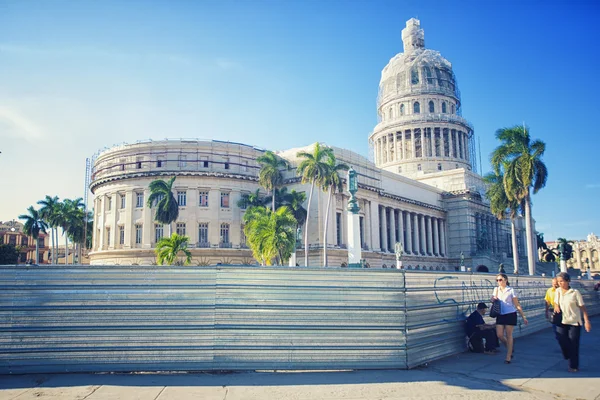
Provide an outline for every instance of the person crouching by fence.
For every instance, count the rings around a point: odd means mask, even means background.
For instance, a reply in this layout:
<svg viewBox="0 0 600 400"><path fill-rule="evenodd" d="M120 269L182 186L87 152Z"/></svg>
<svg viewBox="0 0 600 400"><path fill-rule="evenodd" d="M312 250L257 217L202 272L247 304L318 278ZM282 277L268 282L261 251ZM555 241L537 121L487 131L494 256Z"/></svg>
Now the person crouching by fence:
<svg viewBox="0 0 600 400"><path fill-rule="evenodd" d="M555 313L562 313L562 323L556 327L559 338L559 342L564 358L569 360L568 372L577 372L579 367L579 347L580 341L581 327L583 324L587 332L591 332L591 324L588 315L581 293L577 290L570 287L570 276L566 273L562 272L557 275L557 279L559 287L556 291L554 303L554 309Z"/></svg>
<svg viewBox="0 0 600 400"><path fill-rule="evenodd" d="M554 309L555 304L554 301L557 288L559 287L557 279L556 277L552 279L552 285L546 292L545 297L546 307L545 316L548 321L552 323L552 316ZM554 334L556 339L559 340L559 337L557 331L557 325L552 324Z"/></svg>
<svg viewBox="0 0 600 400"><path fill-rule="evenodd" d="M496 317L496 329L498 338L507 348L507 353L505 363L510 364L512 359L513 351L513 332L514 328L517 324L517 311L519 312L526 326L529 323L525 316L516 294L513 289L509 286L508 278L507 274L499 273L496 278L498 285L493 292L492 303L497 300L500 300L500 315Z"/></svg>
<svg viewBox="0 0 600 400"><path fill-rule="evenodd" d="M476 310L466 319L466 332L469 339L469 350L478 353L484 352L486 354L496 354L499 344L495 329L495 325L491 324L486 324L483 318L486 313L487 307L485 303L479 303L476 308ZM485 348L484 345L484 339L485 341Z"/></svg>

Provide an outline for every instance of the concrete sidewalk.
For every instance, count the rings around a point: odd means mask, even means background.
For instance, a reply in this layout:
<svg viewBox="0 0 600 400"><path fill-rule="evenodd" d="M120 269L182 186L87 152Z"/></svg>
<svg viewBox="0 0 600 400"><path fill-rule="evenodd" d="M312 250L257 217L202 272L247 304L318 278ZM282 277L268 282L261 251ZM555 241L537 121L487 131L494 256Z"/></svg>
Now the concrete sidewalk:
<svg viewBox="0 0 600 400"><path fill-rule="evenodd" d="M504 354L492 355L466 353L446 358L410 371L394 370L315 372L175 373L23 375L19 376L0 375L0 400L54 399L69 400L128 399L151 400L181 400L194 399L217 400L258 400L369 399L451 399L460 398L493 400L510 399L600 399L600 317L592 318L592 333L582 332L580 372L568 373L566 364L550 329L524 338L517 339L515 357L511 364L503 364Z"/></svg>

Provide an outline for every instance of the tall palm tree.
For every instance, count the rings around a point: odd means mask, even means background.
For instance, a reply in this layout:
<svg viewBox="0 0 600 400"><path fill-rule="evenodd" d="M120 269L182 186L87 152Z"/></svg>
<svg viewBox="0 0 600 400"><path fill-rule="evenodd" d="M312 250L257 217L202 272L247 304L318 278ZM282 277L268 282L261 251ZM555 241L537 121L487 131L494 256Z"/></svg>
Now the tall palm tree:
<svg viewBox="0 0 600 400"><path fill-rule="evenodd" d="M283 184L283 175L281 171L282 168L289 168L289 164L287 161L276 155L271 151L267 151L256 160L261 166L259 173L259 184L272 193L272 211L275 211L275 189Z"/></svg>
<svg viewBox="0 0 600 400"><path fill-rule="evenodd" d="M168 225L170 238L172 231L171 223L179 217L179 207L176 199L172 191L176 176L173 176L168 182L159 179L151 182L149 186L150 192L147 202L147 206L152 207L156 201L155 221Z"/></svg>
<svg viewBox="0 0 600 400"><path fill-rule="evenodd" d="M507 214L510 218L511 222L512 253L513 253L514 274L518 274L519 268L519 259L515 220L518 215L519 206L518 202L508 199L504 185L504 176L501 170L498 174L494 173L489 173L484 176L484 180L488 185L486 196L490 201L491 212L500 220L506 219Z"/></svg>
<svg viewBox="0 0 600 400"><path fill-rule="evenodd" d="M65 239L65 265L68 265L69 247L68 241L72 227L78 224L83 217L83 212L84 204L82 198L78 198L74 199L64 199L59 208L58 207L57 218L58 225L62 228Z"/></svg>
<svg viewBox="0 0 600 400"><path fill-rule="evenodd" d="M524 201L527 243L529 275L535 274L535 250L532 226L531 203L531 193L535 194L546 185L548 174L547 167L541 159L545 151L545 142L538 140L531 141L529 130L524 126L516 126L500 129L496 132L496 136L502 143L492 153L491 162L495 172L499 172L501 168L505 167L504 183L508 199L514 199L520 203Z"/></svg>
<svg viewBox="0 0 600 400"><path fill-rule="evenodd" d="M244 215L245 231L249 245L253 252L254 257L263 265L272 265L272 259L278 259L281 264L288 260L294 249L295 243L295 233L294 228L297 222L288 207L282 206L274 212L263 207L253 207Z"/></svg>
<svg viewBox="0 0 600 400"><path fill-rule="evenodd" d="M82 251L83 247L90 249L91 242L85 234L86 226L88 232L93 232L93 213L89 212L86 213L84 209L80 208L74 209L72 224L69 229L68 233L71 240L76 246L76 254L80 264L81 262L83 253Z"/></svg>
<svg viewBox="0 0 600 400"><path fill-rule="evenodd" d="M308 266L308 250L309 248L308 237L310 210L315 183L321 185L322 181L327 174L328 168L326 161L326 158L333 154L333 150L331 148L322 146L318 142L314 145L312 153L302 151L297 153L297 156L302 160L298 166L296 173L302 177L301 181L304 185L309 182L311 183L307 208L307 214L305 226L304 244L305 248L305 266Z"/></svg>
<svg viewBox="0 0 600 400"><path fill-rule="evenodd" d="M58 196L51 197L48 195L46 195L44 200L37 201L37 204L42 206L39 211L41 217L47 224L51 229L52 257L51 264L57 264L58 244L58 233L57 229L58 225L57 220L58 211L60 207L60 202Z"/></svg>
<svg viewBox="0 0 600 400"><path fill-rule="evenodd" d="M328 266L327 259L327 240L328 224L330 211L331 201L334 193L341 193L343 189L342 177L340 175L340 171L349 171L349 166L343 162L338 164L333 153L331 153L326 161L327 169L327 173L322 182L323 188L328 190L328 198L324 224L324 250L323 254L324 266Z"/></svg>
<svg viewBox="0 0 600 400"><path fill-rule="evenodd" d="M185 257L184 265L189 265L191 262L192 256L187 247L189 239L188 237L174 233L168 238L162 237L157 244L155 251L157 258L158 265L163 265L165 262L168 265L173 265L181 252Z"/></svg>
<svg viewBox="0 0 600 400"><path fill-rule="evenodd" d="M296 228L303 226L306 220L307 210L303 206L304 201L306 201L306 192L297 192L295 189L290 192L284 194L282 204L288 207L291 211L295 218L297 222Z"/></svg>
<svg viewBox="0 0 600 400"><path fill-rule="evenodd" d="M30 213L21 215L17 218L24 220L24 233L33 238L35 242L36 251L35 256L36 264L39 264L39 245L38 240L40 232L45 233L48 226L41 217L40 212L31 206L26 210Z"/></svg>

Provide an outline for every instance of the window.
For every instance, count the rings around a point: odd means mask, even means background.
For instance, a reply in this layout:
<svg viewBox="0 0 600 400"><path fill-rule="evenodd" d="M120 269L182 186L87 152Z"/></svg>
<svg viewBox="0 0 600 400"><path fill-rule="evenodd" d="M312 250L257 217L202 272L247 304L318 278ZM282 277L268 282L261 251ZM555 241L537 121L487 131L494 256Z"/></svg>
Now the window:
<svg viewBox="0 0 600 400"><path fill-rule="evenodd" d="M142 159L140 158L139 157L136 161L136 169L141 169L142 167Z"/></svg>
<svg viewBox="0 0 600 400"><path fill-rule="evenodd" d="M437 164L437 168L440 172L442 169L442 164L440 163Z"/></svg>
<svg viewBox="0 0 600 400"><path fill-rule="evenodd" d="M16 235L10 235L9 238L9 244L15 246L16 246Z"/></svg>
<svg viewBox="0 0 600 400"><path fill-rule="evenodd" d="M412 68L411 71L411 84L418 84L419 82L419 76L418 71L416 68Z"/></svg>
<svg viewBox="0 0 600 400"><path fill-rule="evenodd" d="M119 226L119 244L123 245L125 240L125 230L124 226Z"/></svg>
<svg viewBox="0 0 600 400"><path fill-rule="evenodd" d="M119 194L120 200L120 209L124 209L126 204L126 199L125 194L121 194L120 196Z"/></svg>
<svg viewBox="0 0 600 400"><path fill-rule="evenodd" d="M220 239L221 243L226 244L230 243L229 238L229 224L225 223L223 223L222 225L221 223L220 235Z"/></svg>
<svg viewBox="0 0 600 400"><path fill-rule="evenodd" d="M221 192L221 207L224 208L229 208L229 197L230 193L228 192Z"/></svg>
<svg viewBox="0 0 600 400"><path fill-rule="evenodd" d="M400 107L400 115L404 115L405 111L405 107L404 104L401 104Z"/></svg>
<svg viewBox="0 0 600 400"><path fill-rule="evenodd" d="M442 102L442 113L447 113L447 107L446 102Z"/></svg>
<svg viewBox="0 0 600 400"><path fill-rule="evenodd" d="M155 224L155 242L159 242L162 237L163 237L163 225L161 224Z"/></svg>
<svg viewBox="0 0 600 400"><path fill-rule="evenodd" d="M207 157L202 156L200 162L200 166L204 168L208 168L209 166L209 162L207 158Z"/></svg>
<svg viewBox="0 0 600 400"><path fill-rule="evenodd" d="M229 160L230 159L226 158L224 164L224 169L228 170L229 168L230 170L230 165Z"/></svg>
<svg viewBox="0 0 600 400"><path fill-rule="evenodd" d="M186 234L186 224L184 223L177 223L176 226L176 233L179 235L185 236Z"/></svg>
<svg viewBox="0 0 600 400"><path fill-rule="evenodd" d="M434 113L435 111L434 103L433 101L429 101L429 111L430 113Z"/></svg>
<svg viewBox="0 0 600 400"><path fill-rule="evenodd" d="M199 194L199 206L202 207L207 207L209 206L208 199L208 191L200 191Z"/></svg>
<svg viewBox="0 0 600 400"><path fill-rule="evenodd" d="M420 164L417 165L417 170L420 171L422 171L422 165Z"/></svg>
<svg viewBox="0 0 600 400"><path fill-rule="evenodd" d="M157 168L161 168L163 167L164 159L163 157L157 157L156 166Z"/></svg>
<svg viewBox="0 0 600 400"><path fill-rule="evenodd" d="M138 193L140 192L136 193L136 208L142 208L143 206L144 201L144 197L143 193Z"/></svg>
<svg viewBox="0 0 600 400"><path fill-rule="evenodd" d="M110 246L111 242L111 230L110 228L106 228L107 246Z"/></svg>
<svg viewBox="0 0 600 400"><path fill-rule="evenodd" d="M112 197L107 197L107 211L111 211L112 207Z"/></svg>
<svg viewBox="0 0 600 400"><path fill-rule="evenodd" d="M427 81L428 84L433 84L432 74L431 71L430 67L427 66L424 68L425 70Z"/></svg>
<svg viewBox="0 0 600 400"><path fill-rule="evenodd" d="M141 244L142 242L142 225L138 224L136 225L135 226L135 243L137 244Z"/></svg>
<svg viewBox="0 0 600 400"><path fill-rule="evenodd" d="M241 167L242 172L247 172L248 168L248 161L244 161Z"/></svg>
<svg viewBox="0 0 600 400"><path fill-rule="evenodd" d="M181 155L179 156L178 165L180 167L185 167L187 163L186 157L185 155Z"/></svg>
<svg viewBox="0 0 600 400"><path fill-rule="evenodd" d="M120 170L123 171L125 170L125 161L127 160L122 159L118 161L121 163L120 166Z"/></svg>
<svg viewBox="0 0 600 400"><path fill-rule="evenodd" d="M154 202L154 206L155 206L163 200L165 196L163 195L165 194L159 194L156 198Z"/></svg>
<svg viewBox="0 0 600 400"><path fill-rule="evenodd" d="M336 214L336 242L337 246L340 246L342 242L342 227L341 220L342 214L338 212Z"/></svg>
<svg viewBox="0 0 600 400"><path fill-rule="evenodd" d="M44 239L45 238L38 238L38 247L44 248L43 247L45 246Z"/></svg>
<svg viewBox="0 0 600 400"><path fill-rule="evenodd" d="M186 195L187 192L185 191L178 191L177 194L177 201L179 206L181 207L185 207L187 202Z"/></svg>
<svg viewBox="0 0 600 400"><path fill-rule="evenodd" d="M455 106L453 103L451 106L451 113L454 114L455 114Z"/></svg>
<svg viewBox="0 0 600 400"><path fill-rule="evenodd" d="M420 104L419 102L415 102L413 106L413 110L414 114L419 114L420 112Z"/></svg>
<svg viewBox="0 0 600 400"><path fill-rule="evenodd" d="M27 246L28 244L28 238L26 237L22 237L21 242L21 246Z"/></svg>
<svg viewBox="0 0 600 400"><path fill-rule="evenodd" d="M208 230L208 223L199 223L198 228L198 241L200 245L202 248L202 244L207 245L208 245L209 241Z"/></svg>
<svg viewBox="0 0 600 400"><path fill-rule="evenodd" d="M402 173L402 166L398 166L398 173Z"/></svg>

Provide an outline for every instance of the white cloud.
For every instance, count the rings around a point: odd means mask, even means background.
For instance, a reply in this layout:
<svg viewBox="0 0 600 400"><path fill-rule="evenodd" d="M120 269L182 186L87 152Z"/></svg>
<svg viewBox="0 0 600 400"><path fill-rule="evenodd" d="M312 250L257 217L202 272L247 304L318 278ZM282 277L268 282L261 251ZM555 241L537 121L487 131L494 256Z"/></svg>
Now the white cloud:
<svg viewBox="0 0 600 400"><path fill-rule="evenodd" d="M0 106L0 137L7 136L22 138L30 142L40 139L44 134L42 129L31 119L21 113L17 110L4 106Z"/></svg>

